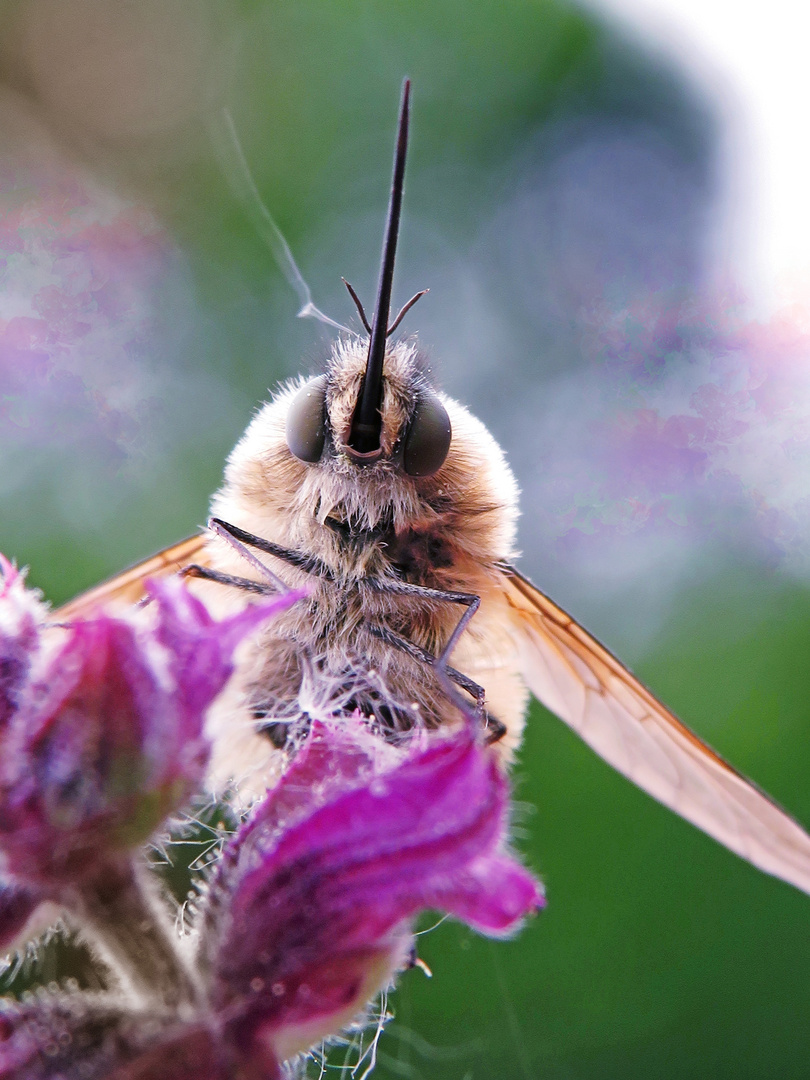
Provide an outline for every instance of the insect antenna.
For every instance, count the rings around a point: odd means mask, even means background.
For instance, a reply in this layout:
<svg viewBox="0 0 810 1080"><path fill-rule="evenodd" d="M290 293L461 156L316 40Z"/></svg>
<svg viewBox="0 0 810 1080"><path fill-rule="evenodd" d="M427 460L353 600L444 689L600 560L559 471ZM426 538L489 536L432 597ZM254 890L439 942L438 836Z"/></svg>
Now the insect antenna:
<svg viewBox="0 0 810 1080"><path fill-rule="evenodd" d="M423 289L414 295L400 310L393 323L388 327L386 336L390 337L401 323L404 317L420 298L428 293L430 289Z"/></svg>
<svg viewBox="0 0 810 1080"><path fill-rule="evenodd" d="M371 335L371 327L368 322L362 303L353 287L345 278L341 278L349 293L359 313L362 323L367 332Z"/></svg>
<svg viewBox="0 0 810 1080"><path fill-rule="evenodd" d="M379 450L381 417L380 412L383 366L390 308L396 247L400 222L408 132L410 88L410 80L406 79L403 84L392 184L382 255L376 306L371 328L367 366L357 408L353 420L349 444L358 453L372 453Z"/></svg>
<svg viewBox="0 0 810 1080"><path fill-rule="evenodd" d="M390 337L400 324L407 313L421 297L428 293L430 289L424 289L415 294L400 310L393 323L388 327L386 337ZM372 332L365 313L364 308L354 288L345 278L341 278L349 293L357 309L364 327L369 334Z"/></svg>

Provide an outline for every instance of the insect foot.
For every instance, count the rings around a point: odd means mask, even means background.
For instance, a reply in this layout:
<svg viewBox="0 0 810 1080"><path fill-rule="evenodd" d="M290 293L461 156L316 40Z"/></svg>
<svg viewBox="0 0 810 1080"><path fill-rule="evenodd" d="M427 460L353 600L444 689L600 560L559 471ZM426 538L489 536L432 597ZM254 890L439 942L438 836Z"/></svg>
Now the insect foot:
<svg viewBox="0 0 810 1080"><path fill-rule="evenodd" d="M544 904L541 886L506 850L509 807L507 782L494 759L468 730L397 749L376 738L359 715L316 720L276 786L253 805L198 888L189 931L182 937L142 849L202 789L210 748L203 732L206 711L232 674L234 649L248 632L296 602L301 594L287 593L217 622L178 579L150 585L154 605L125 616L103 611L62 626L49 623L47 609L10 562L0 564L0 944L7 953L31 935L54 906L92 948L95 990L52 988L0 1001L0 1077L9 1080L281 1080L314 1047L365 1015L373 998L413 962L412 921L424 907L440 908L489 936L503 936Z"/></svg>

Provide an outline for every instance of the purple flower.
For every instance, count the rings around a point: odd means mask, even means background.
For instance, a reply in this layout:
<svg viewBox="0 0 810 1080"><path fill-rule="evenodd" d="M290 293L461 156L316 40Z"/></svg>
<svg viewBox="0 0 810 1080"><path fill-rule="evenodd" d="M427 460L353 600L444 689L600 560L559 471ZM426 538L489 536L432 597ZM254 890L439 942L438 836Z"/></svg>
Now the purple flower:
<svg viewBox="0 0 810 1080"><path fill-rule="evenodd" d="M304 749L277 787L226 850L201 930L202 966L209 973L211 1005L224 1022L224 1039L250 1059L285 1060L347 1024L407 961L412 943L411 920L423 908L438 908L455 915L484 933L498 936L513 931L526 914L543 906L543 894L536 880L505 852L508 804L507 785L493 756L465 733L393 762L390 747L383 752L357 721L343 719L338 726L316 724Z"/></svg>
<svg viewBox="0 0 810 1080"><path fill-rule="evenodd" d="M298 599L296 594L252 606L218 624L178 580L151 584L157 610L119 618L102 613L64 628L32 629L16 581L6 576L0 600L0 650L8 659L4 698L9 715L0 745L0 850L6 873L16 880L51 891L101 867L106 856L124 852L144 843L168 815L181 806L201 786L210 747L202 732L205 711L233 671L232 652L243 636L274 612Z"/></svg>
<svg viewBox="0 0 810 1080"><path fill-rule="evenodd" d="M429 906L447 911L492 937L515 931L523 917L543 906L541 886L506 850L508 795L506 783L491 752L466 732L449 738L435 735L416 751L392 750L370 734L359 719L345 718L327 724L315 723L306 743L281 780L227 846L196 925L197 951L193 966L198 995L178 1009L123 1009L119 998L76 994L0 1009L0 1080L55 1080L72 1075L104 1080L281 1080L284 1062L346 1026L409 962L413 946L412 920Z"/></svg>
<svg viewBox="0 0 810 1080"><path fill-rule="evenodd" d="M20 702L20 695L28 677L33 657L39 648L41 629L47 617L47 609L35 591L26 589L24 575L0 553L0 737Z"/></svg>

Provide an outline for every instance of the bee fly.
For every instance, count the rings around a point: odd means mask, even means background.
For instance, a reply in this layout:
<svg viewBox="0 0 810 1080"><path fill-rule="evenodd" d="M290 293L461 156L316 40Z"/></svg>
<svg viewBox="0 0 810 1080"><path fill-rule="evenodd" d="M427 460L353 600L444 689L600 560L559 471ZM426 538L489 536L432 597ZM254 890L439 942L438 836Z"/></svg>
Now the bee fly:
<svg viewBox="0 0 810 1080"><path fill-rule="evenodd" d="M258 790L281 768L277 746L293 748L310 712L320 708L361 710L387 739L414 729L460 723L460 703L476 714L503 763L508 763L520 742L529 691L571 726L604 759L654 797L760 868L810 893L810 838L798 824L719 757L658 701L621 663L513 567L518 488L500 448L480 421L433 386L429 364L413 342L391 337L420 292L389 323L395 250L400 220L411 88L404 82L392 186L376 305L370 323L353 289L348 285L368 337L342 336L333 345L326 373L285 386L258 412L228 459L223 486L213 499L209 528L69 603L57 614L63 619L79 616L101 600L138 600L145 577L181 570L197 578L211 608L228 611L249 601L250 594L307 585L311 595L264 629L241 658L237 676L210 718L216 782L232 777Z"/></svg>

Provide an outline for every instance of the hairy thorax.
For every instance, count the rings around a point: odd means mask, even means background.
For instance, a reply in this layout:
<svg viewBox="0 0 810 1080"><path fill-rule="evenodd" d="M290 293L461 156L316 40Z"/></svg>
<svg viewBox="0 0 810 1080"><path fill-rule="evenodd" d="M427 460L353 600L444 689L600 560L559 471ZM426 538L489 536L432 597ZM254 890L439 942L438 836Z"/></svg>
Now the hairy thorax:
<svg viewBox="0 0 810 1080"><path fill-rule="evenodd" d="M450 656L451 665L487 690L487 710L508 728L501 750L506 756L519 740L525 697L511 643L504 631L503 594L496 584L496 563L512 558L517 488L499 449L485 428L457 403L443 398L452 422L453 440L445 465L433 476L416 481L384 462L362 469L335 452L326 465L306 465L290 455L284 436L284 417L300 383L283 391L259 412L229 459L224 486L212 502L215 516L314 561L321 572L308 572L258 552L263 563L289 587L306 589L307 596L257 636L240 666L241 684L236 690L246 730L277 746L296 739L311 715L356 708L375 719L387 734L460 722L460 714L427 657L439 655L466 607L435 595L402 595L399 584L480 597L481 605ZM211 538L212 565L224 572L260 581L262 574L225 541ZM249 601L248 594L210 584L204 587L208 601L225 610ZM385 403L396 408L396 364L392 363ZM416 646L412 652L392 644L392 636ZM341 371L352 377L351 367L342 356ZM246 738L254 759L260 746Z"/></svg>

